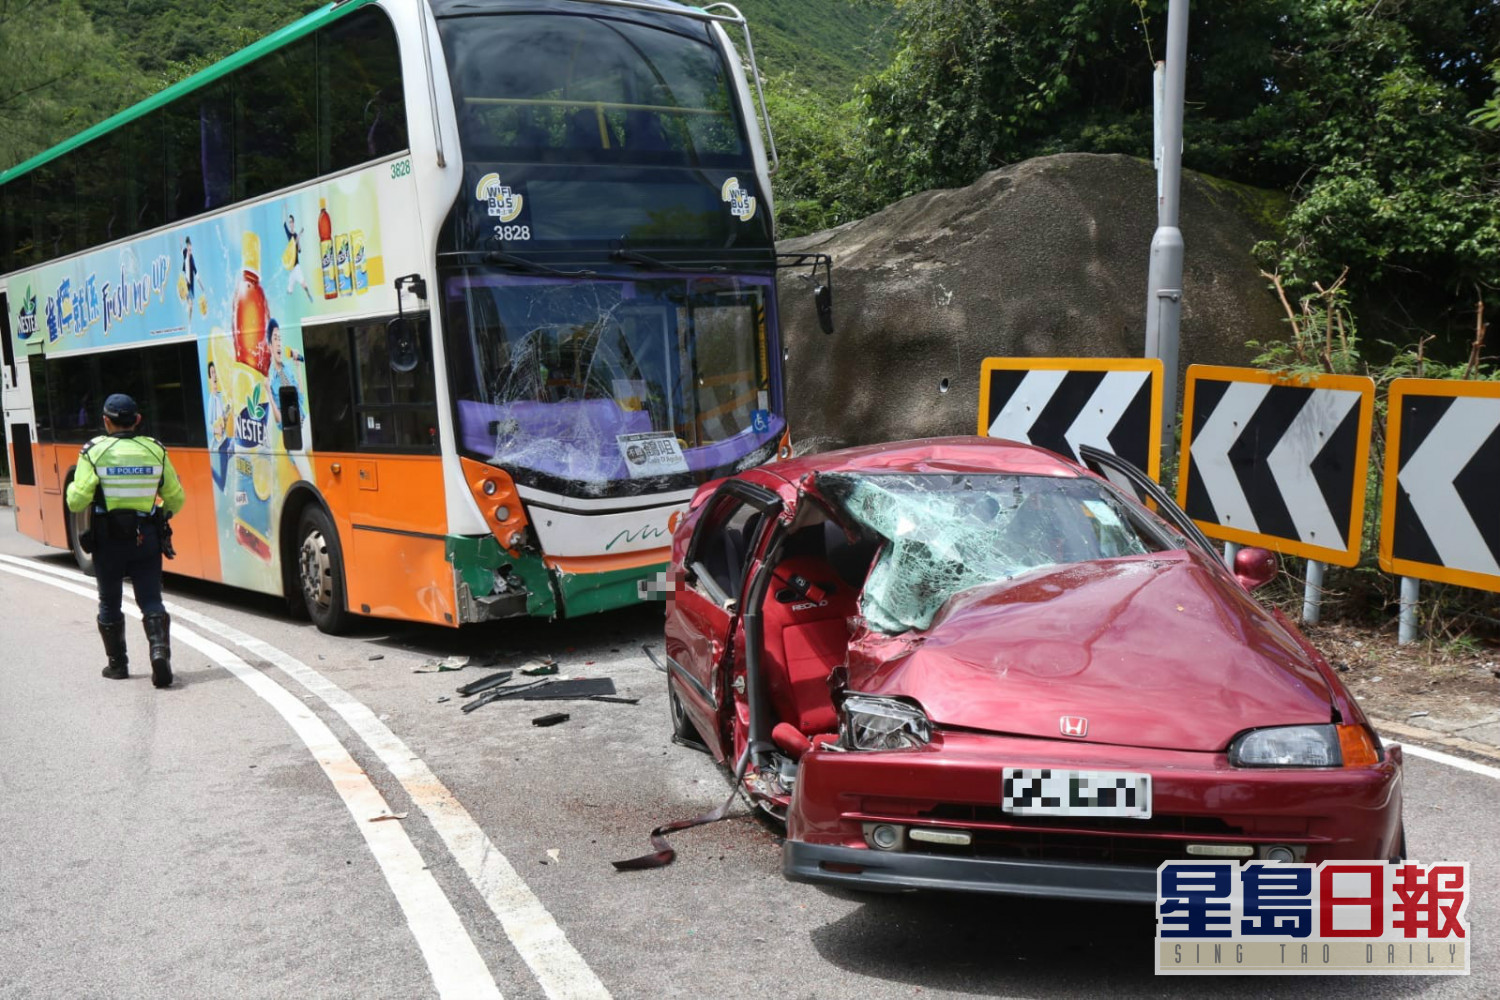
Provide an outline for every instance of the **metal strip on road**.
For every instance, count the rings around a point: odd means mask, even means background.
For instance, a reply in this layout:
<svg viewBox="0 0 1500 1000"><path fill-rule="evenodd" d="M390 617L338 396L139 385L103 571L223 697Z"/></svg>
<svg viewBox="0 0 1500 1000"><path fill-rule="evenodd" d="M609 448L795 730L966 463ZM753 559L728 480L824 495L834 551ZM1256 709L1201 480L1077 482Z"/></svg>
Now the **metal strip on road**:
<svg viewBox="0 0 1500 1000"><path fill-rule="evenodd" d="M550 1000L607 1000L611 995L570 942L553 917L455 796L442 784L422 760L360 701L290 654L222 622L171 602L167 609L181 620L192 622L281 669L340 716L398 780L434 828L484 900ZM92 579L74 571L0 555L1 560L92 586Z"/></svg>
<svg viewBox="0 0 1500 1000"><path fill-rule="evenodd" d="M399 822L371 823L370 819L391 813L387 801L325 723L296 697L234 653L186 628L173 629L173 639L197 650L236 677L280 714L311 752L347 808L392 891L425 960L439 996L453 1000L503 1000L500 990L458 915ZM72 582L75 575L2 555L0 570L97 601L97 591ZM121 609L132 618L140 618L140 611L128 602Z"/></svg>

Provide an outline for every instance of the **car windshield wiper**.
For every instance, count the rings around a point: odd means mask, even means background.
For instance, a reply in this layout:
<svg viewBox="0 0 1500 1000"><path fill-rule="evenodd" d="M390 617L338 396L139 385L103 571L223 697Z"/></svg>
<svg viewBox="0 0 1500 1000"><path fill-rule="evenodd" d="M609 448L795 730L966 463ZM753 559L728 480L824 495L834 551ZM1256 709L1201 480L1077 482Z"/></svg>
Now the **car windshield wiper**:
<svg viewBox="0 0 1500 1000"><path fill-rule="evenodd" d="M633 263L655 270L688 271L699 271L717 273L727 272L727 268L721 265L699 265L671 263L652 256L635 251L622 248L616 248L610 252L611 259L619 261Z"/></svg>
<svg viewBox="0 0 1500 1000"><path fill-rule="evenodd" d="M501 251L489 251L484 254L483 260L488 263L531 274L539 274L560 277L596 277L597 272L589 269L567 270L558 269L520 256Z"/></svg>

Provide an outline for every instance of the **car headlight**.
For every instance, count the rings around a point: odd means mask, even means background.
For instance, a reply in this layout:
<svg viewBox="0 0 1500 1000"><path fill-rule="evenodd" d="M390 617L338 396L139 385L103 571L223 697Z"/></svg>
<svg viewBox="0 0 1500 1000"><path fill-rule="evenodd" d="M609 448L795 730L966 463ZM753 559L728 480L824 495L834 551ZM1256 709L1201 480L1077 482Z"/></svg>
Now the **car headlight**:
<svg viewBox="0 0 1500 1000"><path fill-rule="evenodd" d="M924 712L914 704L890 698L852 694L845 698L840 710L840 742L849 749L874 750L894 750L912 748L928 744L931 738L931 725Z"/></svg>
<svg viewBox="0 0 1500 1000"><path fill-rule="evenodd" d="M1330 724L1289 726L1252 730L1240 735L1229 745L1228 757L1231 765L1239 767L1339 767L1343 764L1338 727Z"/></svg>

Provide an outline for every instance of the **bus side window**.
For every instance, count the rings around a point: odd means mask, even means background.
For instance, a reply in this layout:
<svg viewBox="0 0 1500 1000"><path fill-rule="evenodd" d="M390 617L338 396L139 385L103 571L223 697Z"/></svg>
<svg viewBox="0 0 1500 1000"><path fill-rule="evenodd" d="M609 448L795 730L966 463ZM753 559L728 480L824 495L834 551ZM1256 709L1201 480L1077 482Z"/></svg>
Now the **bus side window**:
<svg viewBox="0 0 1500 1000"><path fill-rule="evenodd" d="M315 39L308 38L266 55L235 73L235 200L248 199L312 179L318 169L315 144L317 132Z"/></svg>
<svg viewBox="0 0 1500 1000"><path fill-rule="evenodd" d="M374 6L345 17L318 33L318 70L319 120L325 124L319 141L319 173L330 173L402 150L408 147L400 58L394 30L386 15Z"/></svg>
<svg viewBox="0 0 1500 1000"><path fill-rule="evenodd" d="M349 327L340 325L305 326L303 332L308 384L306 417L312 433L312 446L323 452L347 452L355 450L354 412Z"/></svg>
<svg viewBox="0 0 1500 1000"><path fill-rule="evenodd" d="M166 189L165 215L168 222L189 218L204 211L206 202L202 169L201 144L202 139L197 95L191 94L174 101L160 112L164 123L164 142Z"/></svg>
<svg viewBox="0 0 1500 1000"><path fill-rule="evenodd" d="M438 447L435 381L432 360L430 325L424 320L412 319L418 324L418 340L422 359L412 372L395 372L391 367L387 343L387 319L352 327L358 396L356 400L357 432L363 450L436 451Z"/></svg>

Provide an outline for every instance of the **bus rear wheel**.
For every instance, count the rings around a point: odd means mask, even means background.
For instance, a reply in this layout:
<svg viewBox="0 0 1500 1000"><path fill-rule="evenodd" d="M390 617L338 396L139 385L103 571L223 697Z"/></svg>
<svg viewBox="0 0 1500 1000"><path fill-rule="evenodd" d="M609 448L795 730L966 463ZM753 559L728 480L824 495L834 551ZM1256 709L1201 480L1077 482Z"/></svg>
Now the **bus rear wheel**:
<svg viewBox="0 0 1500 1000"><path fill-rule="evenodd" d="M309 617L321 632L339 635L348 628L352 618L346 607L342 559L337 533L327 513L321 507L309 506L302 514L299 522L297 563L299 586Z"/></svg>

